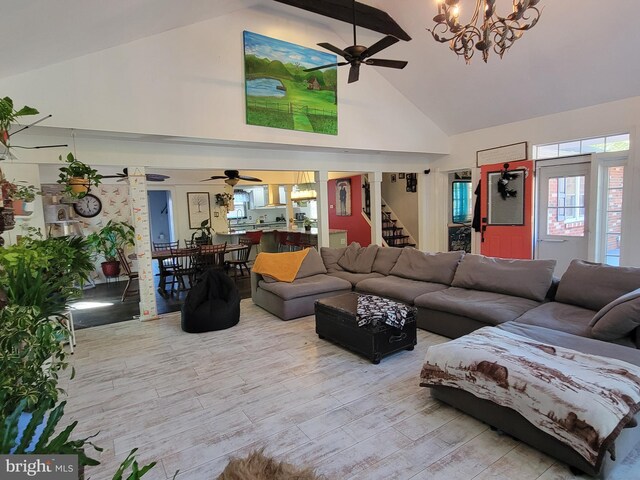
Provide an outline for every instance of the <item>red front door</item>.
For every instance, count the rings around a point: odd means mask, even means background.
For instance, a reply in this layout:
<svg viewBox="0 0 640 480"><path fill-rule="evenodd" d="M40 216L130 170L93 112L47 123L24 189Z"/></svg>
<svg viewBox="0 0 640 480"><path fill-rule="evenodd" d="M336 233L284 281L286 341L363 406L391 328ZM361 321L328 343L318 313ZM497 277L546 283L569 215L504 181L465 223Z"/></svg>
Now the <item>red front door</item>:
<svg viewBox="0 0 640 480"><path fill-rule="evenodd" d="M481 167L481 233L482 237L481 251L483 255L507 258L532 259L533 248L533 161L527 160L501 164L485 165Z"/></svg>

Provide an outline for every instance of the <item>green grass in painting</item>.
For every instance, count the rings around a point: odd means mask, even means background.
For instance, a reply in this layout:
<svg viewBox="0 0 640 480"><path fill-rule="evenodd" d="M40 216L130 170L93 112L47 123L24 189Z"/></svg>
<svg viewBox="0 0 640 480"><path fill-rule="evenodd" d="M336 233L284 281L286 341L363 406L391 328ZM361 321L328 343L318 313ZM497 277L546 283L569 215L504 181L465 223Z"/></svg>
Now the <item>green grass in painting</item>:
<svg viewBox="0 0 640 480"><path fill-rule="evenodd" d="M253 125L267 126L275 128L294 129L293 115L283 111L278 112L278 111L269 110L264 108L247 107L247 123Z"/></svg>
<svg viewBox="0 0 640 480"><path fill-rule="evenodd" d="M314 132L331 134L337 132L337 117L333 117L320 115L308 115L307 117L311 124Z"/></svg>

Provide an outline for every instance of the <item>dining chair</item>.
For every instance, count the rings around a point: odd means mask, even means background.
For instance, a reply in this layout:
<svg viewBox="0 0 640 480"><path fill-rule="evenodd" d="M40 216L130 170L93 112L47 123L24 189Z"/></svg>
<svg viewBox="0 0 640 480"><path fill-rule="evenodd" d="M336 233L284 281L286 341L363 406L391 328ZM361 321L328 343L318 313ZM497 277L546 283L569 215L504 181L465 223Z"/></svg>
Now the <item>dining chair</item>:
<svg viewBox="0 0 640 480"><path fill-rule="evenodd" d="M224 269L224 259L228 242L225 243L212 245L200 245L198 257L196 264L196 269L199 275L210 269L220 270Z"/></svg>
<svg viewBox="0 0 640 480"><path fill-rule="evenodd" d="M173 262L176 267L173 272L173 274L177 287L174 291L186 291L193 286L197 272L196 268L198 256L200 251L200 247L193 247L195 248L171 249L171 255ZM171 291L173 294L173 285ZM188 281L188 288L186 279Z"/></svg>
<svg viewBox="0 0 640 480"><path fill-rule="evenodd" d="M288 246L290 251L297 250L301 250L300 243L301 232L288 232L287 240L286 240L285 244Z"/></svg>
<svg viewBox="0 0 640 480"><path fill-rule="evenodd" d="M180 266L175 263L175 260L172 256L158 261L159 272L158 275L160 278L158 289L159 293L164 297L174 290L174 286L177 280L174 272ZM179 241L173 242L152 242L153 251L171 251L171 249L178 249L179 245ZM170 285L169 291L167 291L167 285Z"/></svg>
<svg viewBox="0 0 640 480"><path fill-rule="evenodd" d="M244 269L246 269L247 275L250 275L250 270L248 265L248 261L251 250L253 244L251 239L244 238L240 238L239 243L245 247L237 251L236 258L229 260L225 261L225 270L230 270L228 269L233 268L234 274L234 279L237 279L237 269L239 269L241 276L244 276Z"/></svg>
<svg viewBox="0 0 640 480"><path fill-rule="evenodd" d="M280 252L287 251L291 251L290 246L287 245L287 240L289 233L290 232L284 231L275 231L276 238L277 242L278 251Z"/></svg>
<svg viewBox="0 0 640 480"><path fill-rule="evenodd" d="M243 237L251 239L252 243L252 245L255 245L256 251L258 254L261 250L261 249L260 245L262 236L263 235L263 231L259 230L255 231L247 231Z"/></svg>
<svg viewBox="0 0 640 480"><path fill-rule="evenodd" d="M128 278L121 300L123 303L126 297L136 295L140 292L138 289L134 290L130 290L131 285L133 280L138 280L139 276L138 272L133 272L130 264L122 248L118 248L117 251L120 263L122 266Z"/></svg>

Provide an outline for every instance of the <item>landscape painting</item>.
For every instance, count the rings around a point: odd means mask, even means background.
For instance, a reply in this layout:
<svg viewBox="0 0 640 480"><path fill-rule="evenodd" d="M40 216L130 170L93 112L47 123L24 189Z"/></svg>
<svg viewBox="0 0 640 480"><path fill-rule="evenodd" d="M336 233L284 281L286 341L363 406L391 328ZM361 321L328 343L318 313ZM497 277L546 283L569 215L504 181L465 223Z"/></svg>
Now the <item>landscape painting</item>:
<svg viewBox="0 0 640 480"><path fill-rule="evenodd" d="M244 31L245 86L246 90L246 112L247 124L326 134L337 135L337 67L305 73L305 69L336 63L338 59L335 55L297 45L250 32Z"/></svg>

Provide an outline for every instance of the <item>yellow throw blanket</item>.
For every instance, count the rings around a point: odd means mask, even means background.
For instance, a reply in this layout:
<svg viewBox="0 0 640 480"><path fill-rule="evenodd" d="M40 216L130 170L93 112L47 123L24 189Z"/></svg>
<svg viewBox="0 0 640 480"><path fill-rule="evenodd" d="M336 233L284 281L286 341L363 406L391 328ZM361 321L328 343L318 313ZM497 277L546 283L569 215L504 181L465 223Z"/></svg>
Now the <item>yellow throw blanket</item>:
<svg viewBox="0 0 640 480"><path fill-rule="evenodd" d="M309 249L305 249L300 251L276 253L259 253L256 258L252 270L253 272L271 277L279 281L290 283L294 281L303 261L308 253Z"/></svg>

